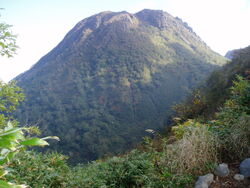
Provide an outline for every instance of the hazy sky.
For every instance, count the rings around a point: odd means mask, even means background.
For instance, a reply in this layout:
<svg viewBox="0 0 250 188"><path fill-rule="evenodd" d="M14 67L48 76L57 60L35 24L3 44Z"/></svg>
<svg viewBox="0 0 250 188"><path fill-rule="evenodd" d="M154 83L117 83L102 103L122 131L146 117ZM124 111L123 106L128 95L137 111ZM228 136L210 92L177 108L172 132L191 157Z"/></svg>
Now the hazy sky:
<svg viewBox="0 0 250 188"><path fill-rule="evenodd" d="M18 35L17 43L20 48L17 55L13 58L7 59L0 56L0 78L5 81L9 80L28 69L34 64L43 56L55 47L63 38L69 30L73 28L76 23L87 17L100 12L108 10L113 11L127 11L133 13L137 12L145 8L156 9L160 9L166 11L174 16L178 16L188 23L199 36L215 51L223 55L229 50L240 48L250 45L250 0L0 0L0 7L5 9L0 11L1 15L0 21L13 25L12 29L14 33Z"/></svg>

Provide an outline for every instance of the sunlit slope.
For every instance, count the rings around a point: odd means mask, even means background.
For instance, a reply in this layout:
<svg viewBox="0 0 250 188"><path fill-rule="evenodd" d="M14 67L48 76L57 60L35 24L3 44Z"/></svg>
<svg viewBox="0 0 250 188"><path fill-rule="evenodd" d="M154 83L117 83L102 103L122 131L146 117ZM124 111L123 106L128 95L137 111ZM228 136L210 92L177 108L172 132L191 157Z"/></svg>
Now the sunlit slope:
<svg viewBox="0 0 250 188"><path fill-rule="evenodd" d="M171 105L181 100L191 88L193 88L212 71L225 63L225 59L210 49L192 30L187 24L163 11L149 10L144 10L135 14L124 12L103 12L80 21L65 37L62 42L46 55L39 60L30 70L17 77L18 85L22 87L26 96L26 100L20 107L16 115L22 123L38 124L44 135L58 135L62 141L51 145L50 149L55 149L71 156L73 162L93 160L106 155L121 152L133 146L146 134L145 129L160 129L166 123L171 112Z"/></svg>

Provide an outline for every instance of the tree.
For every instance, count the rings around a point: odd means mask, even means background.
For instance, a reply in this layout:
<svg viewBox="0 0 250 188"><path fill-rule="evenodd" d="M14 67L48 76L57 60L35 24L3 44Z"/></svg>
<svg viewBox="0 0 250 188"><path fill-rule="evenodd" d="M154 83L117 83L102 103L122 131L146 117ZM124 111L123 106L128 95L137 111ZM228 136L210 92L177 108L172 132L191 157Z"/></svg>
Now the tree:
<svg viewBox="0 0 250 188"><path fill-rule="evenodd" d="M18 48L16 44L16 35L12 34L12 33L10 29L11 27L12 26L5 23L0 23L0 55L3 56L11 57L16 53L16 49Z"/></svg>
<svg viewBox="0 0 250 188"><path fill-rule="evenodd" d="M49 145L46 140L51 138L54 139L59 139L56 137L47 137L43 138L31 137L30 134L31 133L37 132L38 129L31 127L18 127L16 121L12 118L10 114L15 110L20 101L24 100L24 96L22 93L20 88L12 81L8 83L4 83L0 80L0 187L7 188L18 188L27 187L24 185L16 185L12 183L5 181L5 176L9 171L8 165L10 161L19 151L24 150L29 146L42 146ZM0 23L0 52L1 56L13 57L17 48L16 43L16 36L11 33L10 29L10 25L4 23Z"/></svg>

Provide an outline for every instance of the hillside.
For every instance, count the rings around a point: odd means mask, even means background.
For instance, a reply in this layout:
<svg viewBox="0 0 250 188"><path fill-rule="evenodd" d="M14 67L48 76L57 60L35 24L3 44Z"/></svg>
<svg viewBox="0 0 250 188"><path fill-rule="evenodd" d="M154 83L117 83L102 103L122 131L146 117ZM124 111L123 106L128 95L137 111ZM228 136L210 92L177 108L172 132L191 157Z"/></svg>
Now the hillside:
<svg viewBox="0 0 250 188"><path fill-rule="evenodd" d="M230 51L227 53L232 55L231 58L232 59L227 65L223 66L221 70L215 71L208 77L204 84L195 90L192 95L189 96L183 104L178 104L175 108L177 112L177 116L185 120L194 118L198 118L213 119L217 111L221 108L225 101L229 98L230 94L230 88L233 84L233 82L236 78L237 75L239 75L249 79L250 67L250 45L248 47L241 49Z"/></svg>
<svg viewBox="0 0 250 188"><path fill-rule="evenodd" d="M75 167L69 167L65 161L65 156L56 153L46 154L28 152L18 155L16 160L11 162L12 173L6 177L10 180L15 179L19 184L24 183L32 187L37 187L41 186L48 187L83 187L90 188L107 187L111 188L122 187L126 188L135 187L166 188L188 188L194 187L195 183L199 176L209 173L215 174L214 168L219 164L225 162L229 164L230 172L227 176L223 177L214 174L209 188L215 188L219 187L232 188L238 187L245 188L249 187L249 180L246 176L243 181L239 181L234 178L235 173L239 173L236 168L242 160L249 156L250 136L250 131L249 127L250 119L250 85L249 76L250 52L249 47L239 51L241 55L234 59L217 72L221 80L227 80L232 82L227 98L223 99L220 109L216 111L213 120L190 119L182 123L177 123L171 130L171 134L167 136L157 135L152 139L145 137L141 146L125 154L105 159L94 161L88 164L82 164ZM229 88L222 87L221 92L225 93ZM229 67L231 71L225 72L223 71ZM233 73L243 73L240 77ZM213 88L207 88L207 91L213 91ZM212 105L216 101L210 101ZM208 187L207 184L202 187ZM193 106L186 106L188 107L193 108ZM222 100L219 96L218 99Z"/></svg>
<svg viewBox="0 0 250 188"><path fill-rule="evenodd" d="M163 127L168 121L172 113L170 107L187 95L188 91L196 86L214 70L225 63L225 59L214 52L197 36L189 26L180 19L172 16L165 12L156 10L143 10L133 15L127 12L103 12L80 21L53 50L43 57L29 70L16 78L18 84L24 91L26 99L17 111L16 116L22 124L37 124L44 135L58 135L62 141L51 145L50 149L60 151L70 156L71 162L83 162L96 159L104 156L121 152L127 150L140 141L142 137L146 135L145 129L152 129L156 130Z"/></svg>

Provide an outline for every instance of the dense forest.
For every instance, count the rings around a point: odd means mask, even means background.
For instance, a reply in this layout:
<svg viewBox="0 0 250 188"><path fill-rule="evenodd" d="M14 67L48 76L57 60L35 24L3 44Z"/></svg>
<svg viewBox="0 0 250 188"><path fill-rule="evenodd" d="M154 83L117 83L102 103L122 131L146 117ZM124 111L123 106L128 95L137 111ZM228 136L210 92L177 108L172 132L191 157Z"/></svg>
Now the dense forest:
<svg viewBox="0 0 250 188"><path fill-rule="evenodd" d="M206 81L206 82L194 90L192 94L185 99L185 102L174 107L175 110L178 111L178 116L184 120L196 118L207 119L213 119L217 111L222 107L224 103L230 96L230 88L233 84L234 79L235 80L237 75L240 75L248 79L249 79L250 62L250 46L243 49L235 50L233 54L231 62L223 66L221 70L214 71L211 75Z"/></svg>
<svg viewBox="0 0 250 188"><path fill-rule="evenodd" d="M70 166L67 160L70 156L66 156L55 151L42 153L28 149L35 146L49 146L48 139L60 141L56 136L37 137L40 131L36 126L29 127L19 123L12 116L17 107L25 98L22 89L16 85L15 80L8 83L0 82L0 187L6 188L43 187L53 188L60 187L70 187L75 188L79 187L94 188L106 187L115 188L119 187L124 188L140 187L157 188L184 188L193 187L197 176L210 172L220 163L225 162L235 165L250 155L249 151L250 141L250 47L233 51L230 56L231 61L226 64L219 69L213 71L208 77L195 88L191 86L192 92L180 103L173 106L171 127L165 125L161 133L150 129L146 131L151 135L144 137L142 142L133 149L117 156L100 158L87 164L83 163L75 166ZM0 23L0 55L9 57L13 56L17 47L15 41L16 36L11 33L10 26L4 23ZM167 29L167 25L162 22L157 22L151 17L147 18L148 9L139 13L138 17L142 16L152 24ZM46 66L41 62L35 65L34 69L20 76L17 80L32 78L32 74L36 75L40 73L35 67ZM224 64L224 59L218 56L218 64ZM244 185L236 181L236 188ZM153 75L150 79L150 84L154 80ZM191 32L192 30L184 24Z"/></svg>
<svg viewBox="0 0 250 188"><path fill-rule="evenodd" d="M25 94L25 99L17 109L15 116L23 125L38 125L43 135L58 135L62 141L53 143L48 149L59 151L69 156L72 163L85 162L126 151L141 141L142 137L147 135L146 129L158 130L169 124L172 113L171 106L182 99L207 76L226 62L224 58L211 50L194 32L189 26L180 19L174 17L163 11L149 10L144 10L135 14L131 14L127 12L103 12L82 20L65 36L64 40L49 53L43 57L28 71L20 75L15 79Z"/></svg>
<svg viewBox="0 0 250 188"><path fill-rule="evenodd" d="M25 185L32 187L70 187L74 188L79 187L93 188L106 187L114 188L119 187L127 188L134 187L167 188L182 188L193 187L196 177L202 174L210 171L219 163L224 162L235 163L249 156L250 134L249 126L250 122L250 60L249 56L250 52L250 46L239 51L238 55L234 57L232 61L210 75L206 82L196 90L181 104L174 107L176 109L175 118L176 122L169 130L168 135L151 132L155 138L145 137L142 143L136 148L125 154L113 157L105 158L94 161L88 164L79 164L73 167L67 163L67 156L55 152L45 153L39 153L32 151L27 151L23 150L26 146L47 145L46 138L41 138L31 137L31 134L36 133L30 128L27 130L30 134L25 137L20 134L23 129L13 126L17 123L13 120L11 124L6 122L9 118L6 114L1 113L2 117L0 133L1 147L7 149L9 153L5 156L7 160L1 160L1 168L9 172L1 175L0 184L8 188L21 187ZM23 96L18 87L13 83L1 84L0 97L1 95L1 112L14 110L16 105L23 100ZM15 149L15 156L12 155L10 146ZM213 101L209 99L215 95L219 96ZM211 84L211 80L216 80L218 85ZM23 184L18 187L12 183ZM219 92L217 87L223 88ZM2 152L0 157L4 156Z"/></svg>

